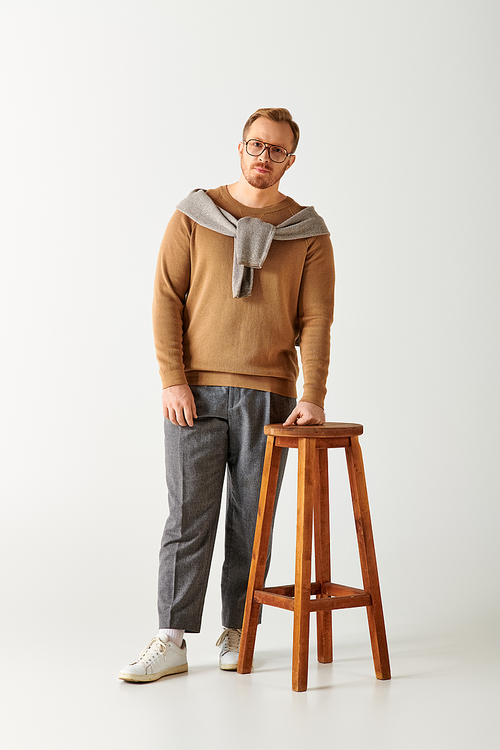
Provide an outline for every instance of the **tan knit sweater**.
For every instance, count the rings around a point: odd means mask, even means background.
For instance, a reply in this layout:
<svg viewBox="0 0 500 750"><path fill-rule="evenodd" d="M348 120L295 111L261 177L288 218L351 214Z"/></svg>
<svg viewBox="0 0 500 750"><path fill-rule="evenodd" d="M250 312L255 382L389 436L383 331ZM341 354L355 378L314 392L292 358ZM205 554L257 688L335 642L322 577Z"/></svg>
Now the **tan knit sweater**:
<svg viewBox="0 0 500 750"><path fill-rule="evenodd" d="M199 225L177 210L168 224L160 249L154 286L153 331L163 388L177 384L233 386L268 391L287 396L295 396L298 365L295 342L299 335L304 384L302 399L323 406L330 353L330 329L333 317L334 275L332 244L328 235L297 240L273 241L263 268L255 271L252 296L234 300L231 287L234 240ZM250 208L236 201L225 186L206 191L214 202L237 218L249 216L277 225L304 208L289 198L275 205L259 209Z"/></svg>

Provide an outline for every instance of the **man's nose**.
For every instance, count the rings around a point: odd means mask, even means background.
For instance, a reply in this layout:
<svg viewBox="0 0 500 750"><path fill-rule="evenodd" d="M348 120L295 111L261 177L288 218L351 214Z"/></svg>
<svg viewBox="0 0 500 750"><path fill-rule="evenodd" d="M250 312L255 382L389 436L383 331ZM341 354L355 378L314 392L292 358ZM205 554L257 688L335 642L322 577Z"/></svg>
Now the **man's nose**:
<svg viewBox="0 0 500 750"><path fill-rule="evenodd" d="M259 156L259 159L267 161L271 160L270 159L270 146L266 146L263 151Z"/></svg>

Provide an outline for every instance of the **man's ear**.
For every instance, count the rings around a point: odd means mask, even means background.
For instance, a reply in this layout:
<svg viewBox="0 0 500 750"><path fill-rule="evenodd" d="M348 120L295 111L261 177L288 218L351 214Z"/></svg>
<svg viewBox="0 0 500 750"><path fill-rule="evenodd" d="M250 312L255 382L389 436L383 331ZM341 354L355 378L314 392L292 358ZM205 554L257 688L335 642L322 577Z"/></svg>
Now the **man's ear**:
<svg viewBox="0 0 500 750"><path fill-rule="evenodd" d="M293 164L295 162L296 156L294 155L290 155L285 171L289 169Z"/></svg>
<svg viewBox="0 0 500 750"><path fill-rule="evenodd" d="M238 152L241 158L244 150L244 146L243 142L240 142L238 145Z"/></svg>

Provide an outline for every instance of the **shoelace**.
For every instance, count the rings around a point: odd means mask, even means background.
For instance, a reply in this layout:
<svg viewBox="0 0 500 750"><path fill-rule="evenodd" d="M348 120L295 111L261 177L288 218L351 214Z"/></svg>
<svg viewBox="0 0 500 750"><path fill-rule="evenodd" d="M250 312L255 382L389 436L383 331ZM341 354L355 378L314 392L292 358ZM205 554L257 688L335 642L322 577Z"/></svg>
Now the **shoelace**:
<svg viewBox="0 0 500 750"><path fill-rule="evenodd" d="M216 647L222 646L221 652L221 656L230 651L238 652L240 647L241 629L226 628L216 642Z"/></svg>
<svg viewBox="0 0 500 750"><path fill-rule="evenodd" d="M152 661L160 654L164 653L166 650L166 646L161 639L155 636L141 654L136 663L142 662L144 665L148 665Z"/></svg>

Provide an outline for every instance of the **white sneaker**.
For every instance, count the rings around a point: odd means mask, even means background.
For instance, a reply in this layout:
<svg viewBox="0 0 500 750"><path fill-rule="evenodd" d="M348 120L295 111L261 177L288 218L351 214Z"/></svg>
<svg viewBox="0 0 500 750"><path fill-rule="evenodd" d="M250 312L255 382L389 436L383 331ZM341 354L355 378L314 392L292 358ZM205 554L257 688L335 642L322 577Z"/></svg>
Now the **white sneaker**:
<svg viewBox="0 0 500 750"><path fill-rule="evenodd" d="M216 642L216 646L220 646L219 665L221 670L235 671L237 668L239 653L241 634L242 630L240 629L226 628Z"/></svg>
<svg viewBox="0 0 500 750"><path fill-rule="evenodd" d="M147 682L157 680L164 676L188 671L187 656L187 647L184 640L181 648L168 639L165 643L156 635L140 656L137 661L125 666L118 675L119 679L132 682Z"/></svg>

